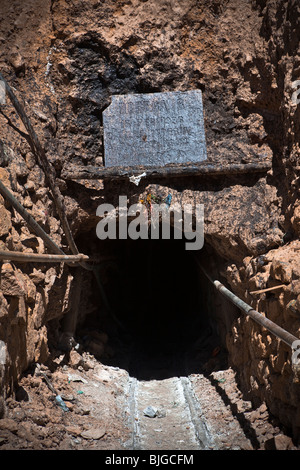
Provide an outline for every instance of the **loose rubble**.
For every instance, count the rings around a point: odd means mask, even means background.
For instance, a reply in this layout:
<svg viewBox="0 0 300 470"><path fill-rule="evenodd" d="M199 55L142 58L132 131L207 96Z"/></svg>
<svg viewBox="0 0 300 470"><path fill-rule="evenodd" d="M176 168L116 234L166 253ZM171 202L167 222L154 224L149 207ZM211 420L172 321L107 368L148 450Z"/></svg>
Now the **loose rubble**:
<svg viewBox="0 0 300 470"><path fill-rule="evenodd" d="M32 368L19 382L15 397L7 400L5 409L0 420L0 450L20 450L24 449L41 450L49 449L70 450L90 449L101 450L126 450L132 431L128 423L128 382L130 378L126 370L104 365L88 353L81 353L81 366L72 366L66 361L55 363L48 367ZM205 374L193 374L189 377L195 394L199 399L202 413L214 439L216 449L227 450L279 449L292 450L297 449L292 440L279 425L278 421L270 415L264 403L254 409L251 402L244 399L237 385L235 373L230 367ZM153 427L168 435L168 425L173 426L168 420L168 412L151 405L144 409L145 418L151 421L159 419ZM61 407L47 381L60 396L66 407ZM156 397L160 403L168 403L169 395ZM170 441L169 445L171 450L174 443ZM46 375L46 381L39 371ZM147 385L148 389L151 385L151 380Z"/></svg>
<svg viewBox="0 0 300 470"><path fill-rule="evenodd" d="M61 191L72 232L78 238L88 234L81 246L93 256L100 251L90 241L95 234L96 210L102 198L113 199L118 196L115 187L101 181L67 181L62 178L62 169L72 163L78 167L103 164L101 111L108 105L113 94L141 93L195 89L203 90L208 161L240 164L266 160L275 164L269 174L208 180L188 186L173 181L170 188L159 184L146 185L142 174L124 189L129 198L144 199L149 193L185 203L198 201L205 204L206 242L216 263L216 272L224 277L234 292L265 315L296 335L300 334L300 302L299 239L300 229L299 180L299 107L292 102L292 84L297 78L299 19L299 2L244 0L199 2L184 0L168 2L129 0L53 2L49 0L2 0L0 15L0 68L22 102L57 176L56 182ZM80 433L96 428L91 410L95 406L87 392L88 387L111 391L108 409L122 396L123 384L128 378L125 372L103 367L91 356L84 356L72 349L65 365L43 366L58 393L53 395L43 378L35 374L35 364L49 364L51 343L61 344L61 350L69 350L69 340L61 334L61 324L70 320L69 313L76 310L77 274L63 265L15 264L6 259L1 265L0 333L5 359L0 361L0 448L56 448L121 445L121 417L98 424L106 433L97 439L85 439ZM255 431L260 446L291 448L288 439L275 425L273 433L266 424L264 405L299 437L300 423L299 377L293 375L289 349L242 316L232 323L233 315L223 305L217 304L215 311L224 313L220 328L229 336L223 339L244 389L251 392L255 407L236 401L238 412ZM60 247L66 248L64 235L45 176L27 141L23 126L7 97L0 113L0 180ZM22 217L0 196L0 249L41 254L47 251L43 240L32 232ZM85 348L98 359L111 353L108 339L93 331L86 334ZM77 321L92 313L92 274L86 273L81 283L82 291ZM271 293L250 294L282 283L286 286ZM225 376L215 383L222 392L229 379ZM209 375L193 380L199 391ZM71 412L65 412L55 400L58 395ZM76 372L81 380L68 380ZM99 377L91 379L95 368ZM96 311L104 307L99 301Z"/></svg>

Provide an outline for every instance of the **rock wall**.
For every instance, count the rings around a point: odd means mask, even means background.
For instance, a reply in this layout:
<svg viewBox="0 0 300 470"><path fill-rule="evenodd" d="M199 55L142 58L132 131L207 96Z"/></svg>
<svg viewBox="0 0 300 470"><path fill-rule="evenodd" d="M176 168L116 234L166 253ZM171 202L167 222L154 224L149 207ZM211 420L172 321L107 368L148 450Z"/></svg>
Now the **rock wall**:
<svg viewBox="0 0 300 470"><path fill-rule="evenodd" d="M201 182L194 180L189 188L176 180L170 188L160 182L153 190L165 192L171 190L181 201L196 197L207 207L205 220L206 240L224 261L220 266L221 273L236 294L295 335L299 335L299 252L297 242L300 233L299 176L299 107L292 102L292 83L300 78L298 37L300 8L296 1L272 0L236 0L201 2L194 0L117 0L61 1L49 0L3 1L0 8L0 70L19 96L57 174L57 183L64 197L67 214L75 237L95 229L95 208L100 202L114 200L120 188L98 182L67 183L60 176L64 165L103 165L102 112L109 103L112 94L181 90L200 88L203 93L208 158L210 162L220 161L244 163L266 160L272 161L272 170L261 177L226 178ZM49 355L49 323L58 321L72 310L72 292L77 273L66 267L5 263L1 266L0 323L0 338L7 346L7 360L3 385L9 394L14 382L32 361L45 361ZM266 399L272 411L291 427L299 427L298 385L291 371L290 351L242 315L228 336L227 345L233 366L241 371L241 381L245 389L259 399ZM31 152L23 125L8 101L0 110L0 177L18 199L64 250L68 248L44 175ZM42 240L34 235L7 202L0 199L0 249L42 253L46 251ZM125 187L131 197L137 199L153 187L145 184L139 188ZM248 293L278 283L286 285L280 290L255 296Z"/></svg>
<svg viewBox="0 0 300 470"><path fill-rule="evenodd" d="M38 264L28 262L20 263L9 262L4 260L0 266L0 339L5 343L6 353L5 384L4 388L8 394L13 390L14 383L23 371L33 362L45 362L49 357L47 325L49 321L62 316L70 309L71 290L74 277L67 266L60 265ZM47 189L44 185L44 179L41 171L36 164L28 165L20 155L3 145L1 151L1 163L7 166L1 168L1 180L16 198L45 230L57 244L62 245L62 233L58 220L47 212L51 206L51 201ZM0 198L1 222L1 239L0 244L1 250L8 250L26 253L43 253L47 251L41 238L37 237L22 218L1 195ZM27 178L26 183L20 184L21 178Z"/></svg>
<svg viewBox="0 0 300 470"><path fill-rule="evenodd" d="M244 391L258 402L265 400L271 412L281 420L288 428L293 429L295 435L299 435L300 423L299 396L299 374L292 360L290 348L266 329L259 326L249 317L242 315L233 323L231 332L227 337L227 345L229 350L231 363L239 372L240 380ZM231 263L226 266L223 273L230 285L231 290L267 318L299 338L300 328L299 251L300 247L299 242L293 242L277 250L271 250L265 255L257 257L246 257L239 267ZM264 291L274 287L278 289Z"/></svg>

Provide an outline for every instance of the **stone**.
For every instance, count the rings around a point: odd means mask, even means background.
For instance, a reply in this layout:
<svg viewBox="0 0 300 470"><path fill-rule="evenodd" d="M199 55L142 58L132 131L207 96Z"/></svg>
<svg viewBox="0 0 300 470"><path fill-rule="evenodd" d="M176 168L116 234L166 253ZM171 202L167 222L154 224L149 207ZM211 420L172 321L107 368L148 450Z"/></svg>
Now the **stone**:
<svg viewBox="0 0 300 470"><path fill-rule="evenodd" d="M21 156L16 153L14 153L14 157L13 161L10 162L10 166L9 167L11 174L14 174L15 176L24 177L28 176L29 172L29 170L25 162Z"/></svg>
<svg viewBox="0 0 300 470"><path fill-rule="evenodd" d="M104 436L106 432L105 428L101 428L101 427L99 428L92 428L88 430L82 432L81 435L84 439L89 439L96 440L100 439Z"/></svg>
<svg viewBox="0 0 300 470"><path fill-rule="evenodd" d="M86 406L82 406L80 409L79 413L81 414L79 415L85 416L89 415L91 410Z"/></svg>
<svg viewBox="0 0 300 470"><path fill-rule="evenodd" d="M288 450L292 448L293 444L292 439L288 436L282 434L278 434L265 442L265 449L268 450Z"/></svg>
<svg viewBox="0 0 300 470"><path fill-rule="evenodd" d="M11 215L9 211L2 205L0 205L0 222L1 220L0 227L0 237L1 237L8 234L12 226L11 217Z"/></svg>
<svg viewBox="0 0 300 470"><path fill-rule="evenodd" d="M267 408L266 404L265 403L261 403L263 404L259 407L259 411L261 415L263 415L268 411Z"/></svg>
<svg viewBox="0 0 300 470"><path fill-rule="evenodd" d="M94 369L95 365L92 359L84 359L83 368L86 372L87 371L91 369Z"/></svg>
<svg viewBox="0 0 300 470"><path fill-rule="evenodd" d="M88 383L88 381L81 376L76 374L68 374L68 380L70 381L77 382Z"/></svg>
<svg viewBox="0 0 300 470"><path fill-rule="evenodd" d="M18 429L18 425L13 419L7 418L2 418L0 421L0 429L3 430L7 430L13 433L17 433Z"/></svg>
<svg viewBox="0 0 300 470"><path fill-rule="evenodd" d="M14 270L13 266L9 263L4 263L0 270L0 284L1 290L4 295L18 297L26 295L26 286L24 280L23 275Z"/></svg>
<svg viewBox="0 0 300 470"><path fill-rule="evenodd" d="M24 70L25 68L25 62L23 57L18 50L14 50L11 54L10 61L11 64L17 74Z"/></svg>
<svg viewBox="0 0 300 470"><path fill-rule="evenodd" d="M83 359L81 355L76 351L75 350L71 350L69 354L69 359L70 367L77 369L79 366L83 364Z"/></svg>
<svg viewBox="0 0 300 470"><path fill-rule="evenodd" d="M148 417L153 418L157 416L158 410L157 408L150 406L149 406L143 410L143 414Z"/></svg>
<svg viewBox="0 0 300 470"><path fill-rule="evenodd" d="M30 279L34 284L35 285L41 284L45 279L45 275L41 270L34 268L33 267L33 272L29 274Z"/></svg>
<svg viewBox="0 0 300 470"><path fill-rule="evenodd" d="M110 374L107 370L103 369L99 371L98 370L96 377L100 380L104 382L109 382L113 379L112 378Z"/></svg>
<svg viewBox="0 0 300 470"><path fill-rule="evenodd" d="M9 189L11 189L11 180L10 173L5 169L0 167L0 181ZM2 163L0 157L0 164Z"/></svg>
<svg viewBox="0 0 300 470"><path fill-rule="evenodd" d="M287 284L291 282L292 278L292 268L289 262L285 260L284 261L279 259L274 259L272 262L271 266L270 273L274 278L275 279Z"/></svg>
<svg viewBox="0 0 300 470"><path fill-rule="evenodd" d="M68 425L70 426L66 426L65 430L70 434L74 436L79 436L81 433L81 428L79 426L73 425Z"/></svg>
<svg viewBox="0 0 300 470"><path fill-rule="evenodd" d="M70 394L68 394L62 393L61 396L64 401L69 402L73 402L75 399L74 395Z"/></svg>
<svg viewBox="0 0 300 470"><path fill-rule="evenodd" d="M104 140L104 161L106 167L119 166L162 166L172 163L180 164L191 162L197 163L207 159L206 149L202 99L201 90L192 90L185 92L169 92L142 94L133 94L113 96L111 104L103 112Z"/></svg>
<svg viewBox="0 0 300 470"><path fill-rule="evenodd" d="M10 147L5 144L0 140L0 165L1 167L5 167L9 165L13 162L15 155L13 151ZM5 184L7 183L3 180L2 179L2 174L0 174L1 181ZM10 174L11 176L11 172L9 172ZM9 186L10 187L11 187L10 183Z"/></svg>

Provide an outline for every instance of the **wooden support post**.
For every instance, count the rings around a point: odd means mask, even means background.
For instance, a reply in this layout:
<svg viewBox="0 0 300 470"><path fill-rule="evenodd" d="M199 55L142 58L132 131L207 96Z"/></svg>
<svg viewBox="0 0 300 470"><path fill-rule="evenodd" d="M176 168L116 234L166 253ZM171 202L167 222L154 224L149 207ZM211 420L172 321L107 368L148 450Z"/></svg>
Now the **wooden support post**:
<svg viewBox="0 0 300 470"><path fill-rule="evenodd" d="M78 268L74 274L74 280L73 284L71 288L71 307L68 313L66 313L63 319L62 323L62 327L64 334L66 337L66 341L73 341L77 325L80 302L82 283L82 269Z"/></svg>
<svg viewBox="0 0 300 470"><path fill-rule="evenodd" d="M280 285L275 286L268 288L262 289L260 290L248 292L252 295L253 294L259 294L267 292L272 291L286 287L285 283Z"/></svg>
<svg viewBox="0 0 300 470"><path fill-rule="evenodd" d="M63 197L56 182L55 170L48 160L44 149L39 140L23 107L15 95L13 91L0 72L0 79L5 85L7 93L11 102L23 123L28 133L30 145L39 165L40 165L43 170L51 190L55 205L60 218L65 235L72 253L76 255L79 253L73 238L65 212Z"/></svg>
<svg viewBox="0 0 300 470"><path fill-rule="evenodd" d="M15 197L5 185L4 185L0 179L0 193L13 207L23 218L37 235L42 238L46 246L52 251L57 254L66 255L60 248L42 228Z"/></svg>
<svg viewBox="0 0 300 470"><path fill-rule="evenodd" d="M292 349L295 341L299 341L299 339L273 322L262 314L255 310L241 299L238 297L217 280L214 280L206 271L196 258L197 263L202 271L210 281L222 295L235 305L246 314L250 316L255 322L259 324L280 339Z"/></svg>

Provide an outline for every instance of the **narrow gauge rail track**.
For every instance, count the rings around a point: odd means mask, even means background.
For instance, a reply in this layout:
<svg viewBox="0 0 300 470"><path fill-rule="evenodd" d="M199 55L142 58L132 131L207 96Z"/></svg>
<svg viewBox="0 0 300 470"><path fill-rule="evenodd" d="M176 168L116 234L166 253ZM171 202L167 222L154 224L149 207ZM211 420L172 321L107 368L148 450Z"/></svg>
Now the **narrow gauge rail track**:
<svg viewBox="0 0 300 470"><path fill-rule="evenodd" d="M127 448L131 450L201 450L214 448L213 440L201 411L200 406L195 396L190 382L187 377L174 377L161 380L140 381L135 378L130 378L128 394L129 404L129 425L131 429L131 438L127 444ZM147 413L147 409L156 415L151 418Z"/></svg>
<svg viewBox="0 0 300 470"><path fill-rule="evenodd" d="M134 354L132 358L133 369L128 377L125 393L124 410L126 425L130 435L125 444L125 450L187 451L240 449L251 450L258 446L252 434L251 423L247 422L247 417L236 411L234 404L230 400L235 400L233 395L226 400L219 385L218 378L221 380L220 384L231 388L233 383L231 373L224 369L217 372L217 380L211 376L198 373L189 374L187 370L188 364L177 354L172 358L165 356L156 361L157 369L155 370L152 361L143 360L141 356ZM250 402L244 402L248 406Z"/></svg>

